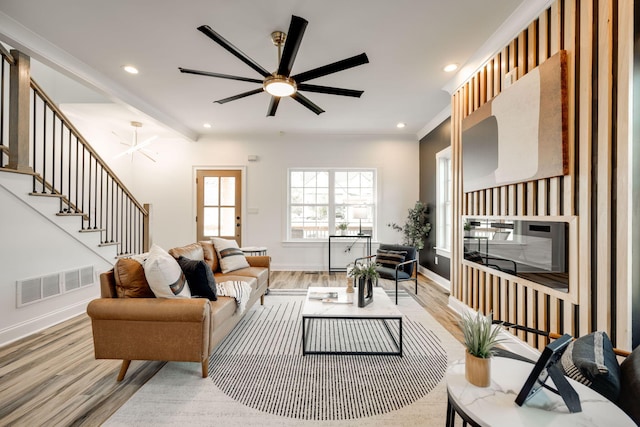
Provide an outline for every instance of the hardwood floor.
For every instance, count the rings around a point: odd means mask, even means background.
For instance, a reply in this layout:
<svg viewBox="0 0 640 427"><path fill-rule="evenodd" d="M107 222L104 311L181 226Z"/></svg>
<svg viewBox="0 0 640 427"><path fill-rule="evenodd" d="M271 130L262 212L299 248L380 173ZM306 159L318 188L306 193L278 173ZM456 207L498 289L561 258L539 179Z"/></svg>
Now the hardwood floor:
<svg viewBox="0 0 640 427"><path fill-rule="evenodd" d="M84 314L4 347L0 348L0 426L35 426L39 425L56 426L96 426L101 424L126 401L166 363L163 362L133 361L124 380L118 384L115 380L122 362L115 360L94 360L90 318ZM418 293L415 297L412 282L401 284L424 308L460 341L462 336L458 326L458 316L448 308L448 293L439 286L420 275ZM272 272L271 289L306 288L310 286L344 286L346 279L344 273ZM381 280L380 285L387 289L394 289L394 282Z"/></svg>

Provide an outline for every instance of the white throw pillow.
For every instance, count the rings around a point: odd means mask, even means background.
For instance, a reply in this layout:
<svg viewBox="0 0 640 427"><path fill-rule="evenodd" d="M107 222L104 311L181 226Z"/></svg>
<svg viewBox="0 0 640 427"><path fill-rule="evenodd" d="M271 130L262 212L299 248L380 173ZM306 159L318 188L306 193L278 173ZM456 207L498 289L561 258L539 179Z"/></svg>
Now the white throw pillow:
<svg viewBox="0 0 640 427"><path fill-rule="evenodd" d="M191 294L185 277L177 261L163 249L156 245L152 245L144 264L145 275L151 289L156 297L161 298L191 298Z"/></svg>
<svg viewBox="0 0 640 427"><path fill-rule="evenodd" d="M214 246L217 253L222 273L226 273L243 268L250 267L243 252L239 248L237 242L234 240L229 240L213 237L212 240Z"/></svg>

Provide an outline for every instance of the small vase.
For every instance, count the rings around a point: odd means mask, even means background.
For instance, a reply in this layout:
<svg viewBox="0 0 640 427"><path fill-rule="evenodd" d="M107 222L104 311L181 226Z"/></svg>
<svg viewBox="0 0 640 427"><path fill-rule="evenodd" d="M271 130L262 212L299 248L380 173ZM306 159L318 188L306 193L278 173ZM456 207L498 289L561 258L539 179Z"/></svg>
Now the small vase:
<svg viewBox="0 0 640 427"><path fill-rule="evenodd" d="M354 279L350 277L347 277L347 282L346 293L354 293L354 289L353 284Z"/></svg>
<svg viewBox="0 0 640 427"><path fill-rule="evenodd" d="M491 358L481 358L471 355L467 350L465 358L465 377L468 382L478 387L488 387L491 382Z"/></svg>

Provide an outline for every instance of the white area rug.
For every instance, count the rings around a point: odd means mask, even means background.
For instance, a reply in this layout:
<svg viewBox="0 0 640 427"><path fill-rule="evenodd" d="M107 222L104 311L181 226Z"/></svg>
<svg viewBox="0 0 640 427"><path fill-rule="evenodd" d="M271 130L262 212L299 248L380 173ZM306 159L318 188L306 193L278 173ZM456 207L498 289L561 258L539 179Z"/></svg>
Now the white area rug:
<svg viewBox="0 0 640 427"><path fill-rule="evenodd" d="M171 362L164 367L106 422L105 426L202 425L247 426L354 425L363 426L386 425L444 425L446 412L446 385L443 380L444 368L464 355L463 347L410 296L401 291L398 306L404 316L404 357L390 356L348 356L324 355L302 356L298 315L303 293L299 290L275 290L266 297L264 306L254 306L228 338L219 345L211 360L210 379L200 378L200 364Z"/></svg>

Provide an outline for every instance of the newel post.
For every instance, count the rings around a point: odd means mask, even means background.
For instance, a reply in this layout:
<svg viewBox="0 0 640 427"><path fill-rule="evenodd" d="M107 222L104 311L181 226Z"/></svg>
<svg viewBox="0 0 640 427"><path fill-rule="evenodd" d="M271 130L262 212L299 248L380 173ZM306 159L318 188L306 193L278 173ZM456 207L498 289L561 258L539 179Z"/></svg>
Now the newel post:
<svg viewBox="0 0 640 427"><path fill-rule="evenodd" d="M143 206L147 213L143 220L143 252L148 252L152 243L152 239L151 237L150 230L152 210L152 204L144 204Z"/></svg>
<svg viewBox="0 0 640 427"><path fill-rule="evenodd" d="M11 50L14 61L10 66L10 100L9 117L10 121L9 132L9 160L7 168L31 173L32 169L29 165L29 135L30 113L29 109L30 101L30 57L17 50Z"/></svg>

